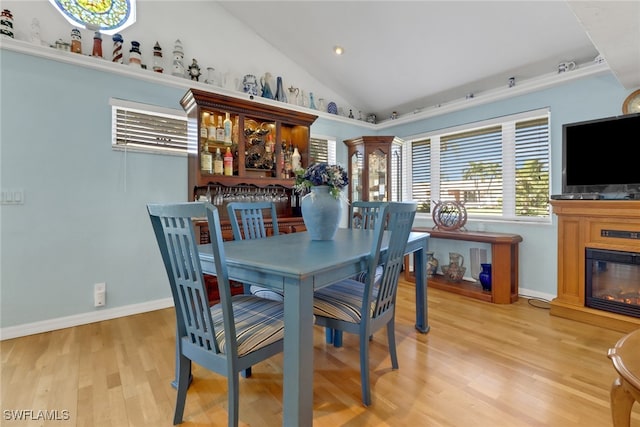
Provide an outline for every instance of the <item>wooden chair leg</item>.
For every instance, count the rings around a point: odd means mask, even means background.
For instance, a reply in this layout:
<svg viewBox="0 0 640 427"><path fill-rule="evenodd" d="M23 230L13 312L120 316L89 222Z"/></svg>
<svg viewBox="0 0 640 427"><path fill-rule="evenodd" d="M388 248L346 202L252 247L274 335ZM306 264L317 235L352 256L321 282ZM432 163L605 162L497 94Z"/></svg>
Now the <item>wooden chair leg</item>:
<svg viewBox="0 0 640 427"><path fill-rule="evenodd" d="M178 361L177 384L177 392L176 403L173 421L174 425L182 423L186 399L187 390L190 384L191 364L191 360L181 355Z"/></svg>
<svg viewBox="0 0 640 427"><path fill-rule="evenodd" d="M399 366L398 363L395 336L395 330L394 319L392 319L387 325L388 346L393 369L398 369Z"/></svg>
<svg viewBox="0 0 640 427"><path fill-rule="evenodd" d="M332 344L333 342L334 330L330 328L326 327L325 330L325 339L327 344Z"/></svg>
<svg viewBox="0 0 640 427"><path fill-rule="evenodd" d="M369 406L371 403L370 380L369 369L369 341L368 337L360 336L360 360L361 376L362 398L364 406Z"/></svg>
<svg viewBox="0 0 640 427"><path fill-rule="evenodd" d="M237 374L230 374L228 378L228 427L238 427L239 419L239 380Z"/></svg>
<svg viewBox="0 0 640 427"><path fill-rule="evenodd" d="M337 330L334 330L333 339L333 346L337 348L342 347L343 343L343 331L339 330L335 329Z"/></svg>

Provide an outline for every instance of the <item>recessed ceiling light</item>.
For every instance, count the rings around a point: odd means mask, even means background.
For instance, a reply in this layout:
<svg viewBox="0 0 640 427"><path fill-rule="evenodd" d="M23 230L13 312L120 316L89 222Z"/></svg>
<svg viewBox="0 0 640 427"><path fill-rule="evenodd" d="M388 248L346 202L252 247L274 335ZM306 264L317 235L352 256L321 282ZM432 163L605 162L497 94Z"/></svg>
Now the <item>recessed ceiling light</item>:
<svg viewBox="0 0 640 427"><path fill-rule="evenodd" d="M344 53L344 49L340 46L336 45L335 47L334 45L334 53L337 55L342 55Z"/></svg>

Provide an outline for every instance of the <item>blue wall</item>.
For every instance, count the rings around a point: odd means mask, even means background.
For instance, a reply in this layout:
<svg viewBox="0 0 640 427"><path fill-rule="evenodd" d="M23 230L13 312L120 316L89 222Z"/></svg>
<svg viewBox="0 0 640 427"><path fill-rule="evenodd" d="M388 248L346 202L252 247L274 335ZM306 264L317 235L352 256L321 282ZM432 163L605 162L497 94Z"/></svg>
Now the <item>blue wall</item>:
<svg viewBox="0 0 640 427"><path fill-rule="evenodd" d="M179 101L186 90L14 52L2 49L0 129L0 177L2 189L24 189L24 205L3 205L0 212L1 240L0 307L2 328L97 312L93 305L93 283L107 282L107 305L109 309L147 303L170 298L169 289L146 212L146 203L186 200L187 191L186 157L119 152L111 150L111 97L179 109ZM440 128L543 107L551 108L552 172L552 193L560 193L561 127L563 123L619 114L622 101L627 93L611 75L585 78L549 89L385 130L380 133L397 135L402 138ZM556 295L556 225L547 225L492 223L486 229L521 234L520 287L534 293ZM312 134L335 136L338 142L338 159L346 165L346 149L341 140L372 132L370 128L320 118L312 127ZM432 246L443 261L449 249L469 253L465 244L434 240ZM418 218L418 224L431 225L429 216Z"/></svg>

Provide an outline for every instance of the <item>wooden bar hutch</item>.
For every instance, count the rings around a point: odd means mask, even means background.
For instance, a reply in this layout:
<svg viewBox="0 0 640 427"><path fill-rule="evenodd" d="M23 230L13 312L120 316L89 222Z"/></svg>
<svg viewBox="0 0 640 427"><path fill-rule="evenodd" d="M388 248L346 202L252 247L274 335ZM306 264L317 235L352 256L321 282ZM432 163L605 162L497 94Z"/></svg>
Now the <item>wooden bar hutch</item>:
<svg viewBox="0 0 640 427"><path fill-rule="evenodd" d="M293 173L287 166L285 159L296 147L300 154L301 166L306 168L313 159L310 153L310 127L318 116L250 99L246 100L192 88L188 90L180 102L188 116L188 201L209 200L218 207L224 240L233 240L226 205L232 201L271 200L276 202L279 232L286 233L306 230L299 210L299 201L293 190L294 178ZM222 156L229 150L233 157L232 174L218 173L203 166L203 154L206 148L214 158L218 148ZM206 221L196 221L201 243L210 242ZM219 298L214 276L206 278L211 303ZM231 135L217 134L218 124L228 118L231 123ZM265 226L271 229L271 220L267 217ZM241 292L242 286L237 286L236 292Z"/></svg>

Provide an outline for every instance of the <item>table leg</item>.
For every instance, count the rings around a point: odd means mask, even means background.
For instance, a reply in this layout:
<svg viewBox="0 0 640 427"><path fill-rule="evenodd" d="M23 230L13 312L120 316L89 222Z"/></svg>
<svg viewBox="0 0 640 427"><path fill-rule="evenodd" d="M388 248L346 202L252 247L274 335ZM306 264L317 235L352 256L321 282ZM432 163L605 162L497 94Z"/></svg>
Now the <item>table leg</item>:
<svg viewBox="0 0 640 427"><path fill-rule="evenodd" d="M291 280L285 280L284 287L284 315L285 319L284 358L283 426L290 427L308 427L313 426L313 282L299 282Z"/></svg>
<svg viewBox="0 0 640 427"><path fill-rule="evenodd" d="M634 397L624 385L622 380L618 377L614 381L611 387L610 393L611 407L613 422L614 427L630 427L630 418L632 407L635 401Z"/></svg>
<svg viewBox="0 0 640 427"><path fill-rule="evenodd" d="M427 244L426 240L422 248L414 252L415 293L416 303L416 329L423 333L427 333L431 327L428 324L428 315L427 280L426 274L427 260Z"/></svg>

